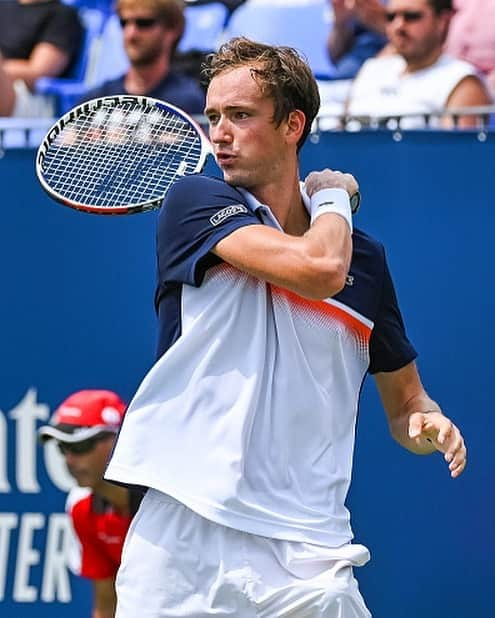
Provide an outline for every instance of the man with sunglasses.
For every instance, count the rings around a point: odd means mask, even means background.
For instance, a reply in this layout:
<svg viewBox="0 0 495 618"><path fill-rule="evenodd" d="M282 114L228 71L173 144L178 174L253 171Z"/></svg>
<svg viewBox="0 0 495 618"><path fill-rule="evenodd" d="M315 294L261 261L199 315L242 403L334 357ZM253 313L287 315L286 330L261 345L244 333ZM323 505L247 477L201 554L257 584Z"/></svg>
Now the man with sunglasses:
<svg viewBox="0 0 495 618"><path fill-rule="evenodd" d="M71 518L78 542L80 553L73 567L75 573L91 579L94 585L94 607L92 618L113 618L116 604L114 584L115 575L119 566L123 543L133 514L137 509L138 499L126 489L103 480L103 474L123 417L125 405L116 393L106 390L83 390L70 395L56 410L49 424L38 429L41 442L52 439L56 441L71 474L78 484L68 495L66 509Z"/></svg>
<svg viewBox="0 0 495 618"><path fill-rule="evenodd" d="M143 95L167 101L191 114L201 114L204 108L204 93L198 82L184 73L174 68L175 51L184 31L185 26L184 7L182 0L117 0L116 7L122 29L123 43L130 65L126 73L117 78L105 82L100 86L86 93L81 102L93 98L120 94Z"/></svg>
<svg viewBox="0 0 495 618"><path fill-rule="evenodd" d="M450 109L489 105L491 101L485 86L478 76L475 67L466 62L449 57L443 50L453 12L452 0L389 0L386 12L386 33L396 53L371 59L363 65L352 86L347 105L347 113L353 116L395 117L405 115L415 115L400 122L403 128L424 128L424 116L430 114L441 116L443 112ZM474 126L478 120L473 115L459 118L458 127ZM447 116L440 121L443 126L452 127L452 121Z"/></svg>

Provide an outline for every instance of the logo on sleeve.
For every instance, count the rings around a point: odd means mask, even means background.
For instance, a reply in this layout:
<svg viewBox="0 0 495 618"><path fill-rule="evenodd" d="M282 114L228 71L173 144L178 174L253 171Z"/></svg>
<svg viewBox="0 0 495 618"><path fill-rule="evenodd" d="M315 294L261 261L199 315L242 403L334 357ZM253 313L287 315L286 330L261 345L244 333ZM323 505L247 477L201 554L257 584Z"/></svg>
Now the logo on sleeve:
<svg viewBox="0 0 495 618"><path fill-rule="evenodd" d="M224 208L211 217L210 218L210 223L214 226L218 225L228 218L240 213L247 213L248 209L244 205L240 204L234 204Z"/></svg>

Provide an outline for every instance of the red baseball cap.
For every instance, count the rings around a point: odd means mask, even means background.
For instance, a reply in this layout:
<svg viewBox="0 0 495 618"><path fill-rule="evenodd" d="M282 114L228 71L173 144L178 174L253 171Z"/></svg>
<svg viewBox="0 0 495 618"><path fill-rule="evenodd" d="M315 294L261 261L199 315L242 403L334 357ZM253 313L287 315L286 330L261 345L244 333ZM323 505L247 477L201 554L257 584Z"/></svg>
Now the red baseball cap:
<svg viewBox="0 0 495 618"><path fill-rule="evenodd" d="M82 441L105 432L116 433L121 424L126 406L117 394L108 390L81 390L69 396L57 409L50 420L49 424L39 428L38 435L42 442L52 438L64 442L73 443Z"/></svg>

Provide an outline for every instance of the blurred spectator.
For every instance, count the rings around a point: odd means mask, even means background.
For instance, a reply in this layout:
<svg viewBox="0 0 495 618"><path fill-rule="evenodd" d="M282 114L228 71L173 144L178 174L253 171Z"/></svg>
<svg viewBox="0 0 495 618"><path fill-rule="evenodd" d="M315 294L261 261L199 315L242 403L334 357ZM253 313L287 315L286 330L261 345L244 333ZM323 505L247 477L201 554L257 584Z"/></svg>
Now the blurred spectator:
<svg viewBox="0 0 495 618"><path fill-rule="evenodd" d="M122 26L124 47L130 62L129 70L117 79L110 80L86 93L83 100L110 95L123 94L145 95L167 101L181 108L188 113L197 114L203 113L205 99L203 90L197 81L183 73L172 68L174 53L185 28L184 5L182 0L117 0L116 8Z"/></svg>
<svg viewBox="0 0 495 618"><path fill-rule="evenodd" d="M478 77L475 67L463 61L449 57L442 52L453 11L451 0L390 0L388 4L386 34L397 53L367 60L353 82L347 105L347 112L354 116L397 116L405 114L419 114L416 118L400 125L406 128L425 126L420 114L440 113L446 109L488 105L490 100L486 87ZM466 116L459 119L459 126L474 126L477 118ZM447 119L442 122L446 126L451 126L451 122Z"/></svg>
<svg viewBox="0 0 495 618"><path fill-rule="evenodd" d="M43 76L62 76L69 70L82 41L83 29L76 10L56 0L1 0L0 5L0 50L2 58L0 62L0 114L19 116L53 116L51 100L32 93L36 80Z"/></svg>
<svg viewBox="0 0 495 618"><path fill-rule="evenodd" d="M59 406L48 425L39 428L39 436L42 441L55 440L66 461L67 467L79 486L69 492L66 507L78 541L74 548L76 555L72 556L71 567L75 573L92 579L94 587L94 601L93 618L113 618L116 604L114 581L120 562L123 543L132 517L140 500L127 489L104 481L103 476L126 406L115 392L104 390L83 390L72 394Z"/></svg>
<svg viewBox="0 0 495 618"><path fill-rule="evenodd" d="M16 96L13 84L13 81L3 68L3 59L0 53L0 116L10 116L14 110Z"/></svg>
<svg viewBox="0 0 495 618"><path fill-rule="evenodd" d="M495 0L454 0L455 13L452 20L446 44L446 52L453 56L469 62L485 75L493 97L495 97Z"/></svg>
<svg viewBox="0 0 495 618"><path fill-rule="evenodd" d="M343 79L354 77L365 60L378 54L385 46L387 42L385 31L386 20L385 9L380 0L329 0L333 10L334 19L327 43L328 53L336 68L336 77Z"/></svg>

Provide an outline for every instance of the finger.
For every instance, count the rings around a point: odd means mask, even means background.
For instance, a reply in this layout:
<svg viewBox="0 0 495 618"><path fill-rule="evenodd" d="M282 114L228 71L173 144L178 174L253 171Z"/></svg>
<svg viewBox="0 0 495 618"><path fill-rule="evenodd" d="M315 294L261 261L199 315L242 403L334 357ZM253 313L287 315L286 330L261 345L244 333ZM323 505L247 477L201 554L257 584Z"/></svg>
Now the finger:
<svg viewBox="0 0 495 618"><path fill-rule="evenodd" d="M454 459L449 466L449 469L451 473L458 472L463 470L466 464L466 456L465 451L463 454L459 453Z"/></svg>
<svg viewBox="0 0 495 618"><path fill-rule="evenodd" d="M464 470L467 464L467 460L464 458L459 464L450 469L450 473L452 478L457 478Z"/></svg>
<svg viewBox="0 0 495 618"><path fill-rule="evenodd" d="M445 445L447 444L449 440L453 437L454 433L455 426L449 421L445 421L441 426L438 431L437 440L440 444Z"/></svg>
<svg viewBox="0 0 495 618"><path fill-rule="evenodd" d="M419 437L422 433L424 429L425 419L425 415L421 413L415 413L410 416L409 422L409 426L408 430L409 436L412 439Z"/></svg>
<svg viewBox="0 0 495 618"><path fill-rule="evenodd" d="M456 427L456 431L452 433L452 437L446 445L447 446L444 457L447 462L451 462L457 453L461 451L464 447L463 439L460 433Z"/></svg>
<svg viewBox="0 0 495 618"><path fill-rule="evenodd" d="M466 448L461 438L459 445L456 449L445 454L445 458L448 463L453 467L454 467L462 460L466 458Z"/></svg>

